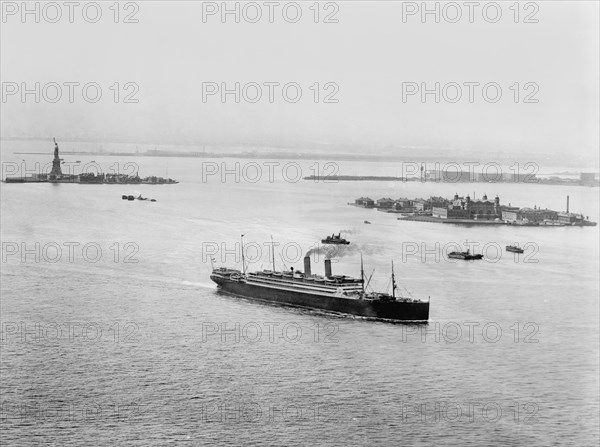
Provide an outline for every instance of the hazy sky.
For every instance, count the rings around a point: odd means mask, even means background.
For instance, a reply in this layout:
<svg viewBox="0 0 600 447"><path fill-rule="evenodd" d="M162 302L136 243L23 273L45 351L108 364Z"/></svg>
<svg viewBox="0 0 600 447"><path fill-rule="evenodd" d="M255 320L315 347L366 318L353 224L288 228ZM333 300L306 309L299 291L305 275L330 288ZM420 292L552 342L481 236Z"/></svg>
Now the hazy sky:
<svg viewBox="0 0 600 447"><path fill-rule="evenodd" d="M151 2L120 3L118 23L114 23L115 10L109 8L113 2L101 3L102 17L94 24L95 9L87 7L85 19L82 10L89 2L79 2L69 23L69 7L58 1L63 16L55 24L56 8L40 9L40 24L33 13L22 18L21 2L4 2L1 36L1 76L3 89L1 127L3 137L29 135L121 141L212 144L230 142L267 145L324 143L364 145L365 149L384 145L478 149L493 156L496 150L509 150L586 155L598 153L599 93L599 2L521 2L518 19L511 2L500 2L502 17L494 24L494 8L482 9L488 2L479 2L470 24L469 8L458 1L463 17L454 24L457 8L440 3L440 24L433 15L402 15L421 3L383 1L320 3L317 24L313 2L299 2L303 17L292 24L296 10L288 4L285 19L282 10L289 2L275 2L273 23L269 23L269 8L263 1L247 7L240 3L240 24L231 13L224 24L220 14L202 15L222 2ZM223 104L220 93L203 98L203 82L233 89L237 81L243 86L255 82L262 86L262 99L252 104L257 89L249 85L237 104L232 93ZM96 104L85 101L81 85L94 82L102 88L102 97ZM285 101L281 86L294 81L302 88L302 98L295 103ZM435 94L402 96L412 88L433 88L440 82L440 103L435 102ZM35 90L35 82L40 82L40 102L36 104L34 93L21 98L22 85ZM123 87L129 81L140 88L131 98L139 103L124 103L124 95L134 92L135 86ZM72 104L65 83L77 83ZM51 83L62 85L62 97L55 104L56 90ZM280 83L273 87L273 103L269 103L269 89L263 83ZM256 23L250 23L257 11L259 5L263 17ZM324 103L324 97L331 92L338 103ZM464 83L473 83L473 102L469 102L469 86ZM502 89L502 97L494 103L497 85ZM462 87L462 96L455 102L458 92L452 82ZM122 23L128 14L139 23ZM319 83L319 99L315 104L315 83ZM88 99L94 99L96 89L89 87ZM287 99L292 100L296 89L290 86ZM328 14L339 23L323 23ZM493 83L483 96L482 85Z"/></svg>

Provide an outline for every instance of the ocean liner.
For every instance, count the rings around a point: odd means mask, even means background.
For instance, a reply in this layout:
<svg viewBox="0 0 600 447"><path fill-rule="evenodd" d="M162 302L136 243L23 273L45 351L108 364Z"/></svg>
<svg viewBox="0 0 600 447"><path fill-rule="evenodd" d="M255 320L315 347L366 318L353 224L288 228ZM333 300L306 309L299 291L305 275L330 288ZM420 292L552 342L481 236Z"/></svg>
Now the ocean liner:
<svg viewBox="0 0 600 447"><path fill-rule="evenodd" d="M304 261L304 272L292 270L278 273L275 269L249 273L242 271L223 267L214 268L210 277L222 291L238 296L286 305L327 311L389 321L427 321L429 317L429 302L396 296L396 285L392 267L392 294L365 291L364 271L361 258L361 279L340 275L333 275L331 269L331 259L325 259L325 276L312 274L310 256L305 256Z"/></svg>

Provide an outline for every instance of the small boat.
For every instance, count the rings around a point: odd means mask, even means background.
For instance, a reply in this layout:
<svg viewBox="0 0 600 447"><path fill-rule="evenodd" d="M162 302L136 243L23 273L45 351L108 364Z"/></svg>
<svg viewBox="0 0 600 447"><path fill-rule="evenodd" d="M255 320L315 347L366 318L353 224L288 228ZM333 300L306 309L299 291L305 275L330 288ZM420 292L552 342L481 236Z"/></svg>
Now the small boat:
<svg viewBox="0 0 600 447"><path fill-rule="evenodd" d="M128 197L127 195L127 199L130 201L133 201L135 199L133 195L129 195Z"/></svg>
<svg viewBox="0 0 600 447"><path fill-rule="evenodd" d="M371 224L371 222L367 220L366 221L365 219L364 224Z"/></svg>
<svg viewBox="0 0 600 447"><path fill-rule="evenodd" d="M483 258L483 254L470 254L469 250L465 251L467 252L452 252L448 254L449 258L465 260L478 260Z"/></svg>
<svg viewBox="0 0 600 447"><path fill-rule="evenodd" d="M515 245L508 245L504 248L506 248L506 251L516 253L524 253L524 250L521 248Z"/></svg>
<svg viewBox="0 0 600 447"><path fill-rule="evenodd" d="M328 236L320 241L324 244L333 244L346 245L350 244L350 242L343 238L341 238L341 233L337 234L339 235L332 234L331 236Z"/></svg>
<svg viewBox="0 0 600 447"><path fill-rule="evenodd" d="M128 196L126 195L122 195L122 199L125 200L129 199L128 198Z"/></svg>
<svg viewBox="0 0 600 447"><path fill-rule="evenodd" d="M153 202L156 202L156 199L152 199L149 201Z"/></svg>

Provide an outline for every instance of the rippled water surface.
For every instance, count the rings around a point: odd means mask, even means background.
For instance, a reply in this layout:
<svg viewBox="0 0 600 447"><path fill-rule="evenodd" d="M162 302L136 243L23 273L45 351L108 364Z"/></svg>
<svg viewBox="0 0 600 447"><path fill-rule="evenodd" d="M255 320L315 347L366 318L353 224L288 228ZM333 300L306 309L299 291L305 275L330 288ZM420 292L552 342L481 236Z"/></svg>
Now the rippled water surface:
<svg viewBox="0 0 600 447"><path fill-rule="evenodd" d="M573 211L583 211L598 222L598 190L593 188L503 184L455 185L375 182L331 183L285 180L278 166L271 182L263 159L263 177L255 183L231 175L222 182L219 174L202 179L202 159L182 159L98 157L98 164L137 162L141 175L168 175L182 181L176 186L2 184L2 407L1 434L4 445L164 445L177 442L197 445L592 445L598 442L598 228L481 228L397 221L393 215L346 205L358 197L423 197L458 194L499 195L503 203L564 209L565 196L569 193ZM392 325L261 304L220 294L209 279L209 250L219 263L241 266L235 254L240 235L264 252L249 268L271 268L266 249L271 237L288 252L276 255L276 265L302 269L302 254L333 231L340 231L353 243L333 265L334 272L358 276L362 251L372 287L381 291L388 285L391 258L403 293L431 299L431 320L427 326ZM436 245L479 243L490 259L478 262L450 262L436 257ZM398 174L390 164L341 162L339 174ZM515 242L533 247L527 259L492 250ZM2 159L35 161L40 157L11 155L24 146L15 143ZM121 201L121 195L135 193L157 199L156 203ZM310 175L313 162L298 162L303 174ZM211 160L231 168L242 159ZM322 272L322 259L314 261L313 270ZM88 163L90 156L67 156Z"/></svg>

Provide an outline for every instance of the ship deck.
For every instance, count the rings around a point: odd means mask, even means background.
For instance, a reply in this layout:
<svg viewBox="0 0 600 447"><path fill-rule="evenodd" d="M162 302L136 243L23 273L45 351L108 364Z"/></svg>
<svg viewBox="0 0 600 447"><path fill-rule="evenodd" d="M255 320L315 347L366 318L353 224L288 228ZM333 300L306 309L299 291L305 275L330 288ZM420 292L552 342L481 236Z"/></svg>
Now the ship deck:
<svg viewBox="0 0 600 447"><path fill-rule="evenodd" d="M390 300L414 302L420 301L400 296L394 298L384 293L363 293L363 285L360 279L344 276L323 277L316 275L306 276L300 273L276 272L267 271L244 274L238 270L233 270L223 268L214 270L211 276L215 276L224 281L229 281L274 290L303 293L311 295L340 298L351 300L374 301Z"/></svg>

